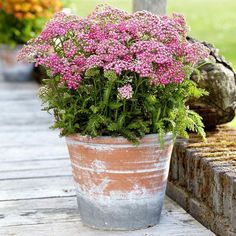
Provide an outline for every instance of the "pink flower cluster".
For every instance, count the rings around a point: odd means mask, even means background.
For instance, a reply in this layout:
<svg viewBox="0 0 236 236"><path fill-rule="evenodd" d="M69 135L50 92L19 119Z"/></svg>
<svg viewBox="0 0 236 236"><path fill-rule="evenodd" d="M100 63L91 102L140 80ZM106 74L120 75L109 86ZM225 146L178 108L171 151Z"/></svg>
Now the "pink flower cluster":
<svg viewBox="0 0 236 236"><path fill-rule="evenodd" d="M128 99L132 98L133 92L132 86L129 84L127 84L123 86L119 88L118 87L119 96L124 99Z"/></svg>
<svg viewBox="0 0 236 236"><path fill-rule="evenodd" d="M122 73L127 71L137 73L140 77L149 78L153 85L164 85L170 83L179 83L183 81L187 74L186 69L208 56L208 52L201 44L188 42L186 38L188 30L186 23L182 15L175 14L171 17L165 16L157 16L149 12L143 11L130 14L123 11L106 6L98 6L92 14L84 19L78 17L73 15L67 15L62 13L56 14L54 18L48 23L40 35L29 43L21 52L19 59L27 59L48 68L54 76L57 75L68 84L69 88L76 89L79 85L86 70L97 66L105 71L114 71L121 77Z"/></svg>

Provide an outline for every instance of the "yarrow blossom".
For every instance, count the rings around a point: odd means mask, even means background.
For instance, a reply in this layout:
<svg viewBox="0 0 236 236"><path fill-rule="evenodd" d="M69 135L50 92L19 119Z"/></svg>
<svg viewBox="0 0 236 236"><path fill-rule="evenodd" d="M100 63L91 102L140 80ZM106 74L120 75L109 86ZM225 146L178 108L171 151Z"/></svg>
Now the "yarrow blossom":
<svg viewBox="0 0 236 236"><path fill-rule="evenodd" d="M108 71L113 71L120 77L127 72L136 73L139 77L148 78L153 86L164 85L171 83L181 83L189 73L188 67L193 67L199 60L204 59L208 56L208 51L199 43L188 42L186 38L188 30L184 17L174 13L172 17L164 16L157 16L149 12L143 11L130 14L123 11L106 6L98 6L92 14L85 19L72 15L67 15L64 13L58 13L45 27L41 34L35 39L30 42L20 53L19 59L27 59L37 65L41 65L51 72L52 76L58 76L67 84L70 89L77 89L80 83L83 79L86 71L92 68L98 68L105 72Z"/></svg>
<svg viewBox="0 0 236 236"><path fill-rule="evenodd" d="M39 95L43 102L45 110L54 114L55 120L54 128L59 128L62 136L78 133L92 137L101 136L122 136L135 143L146 134L159 133L160 140L164 140L164 133L172 132L174 138L178 136L188 137L186 130L196 131L204 137L203 125L200 116L190 110L185 103L190 98L198 98L202 95L206 94L203 90L199 90L195 82L190 80L190 76L199 61L208 57L208 50L199 43L192 42L187 40L188 27L182 15L174 14L170 17L166 16L158 16L146 11L142 11L132 14L106 6L98 6L92 14L85 18L60 13L56 14L52 20L47 23L41 34L26 45L18 56L19 60L34 62L36 66L41 66L46 69L49 79L44 80L45 85L40 91Z"/></svg>
<svg viewBox="0 0 236 236"><path fill-rule="evenodd" d="M129 84L127 84L123 86L119 88L118 87L119 96L124 99L128 99L132 98L133 93L133 89L131 85Z"/></svg>

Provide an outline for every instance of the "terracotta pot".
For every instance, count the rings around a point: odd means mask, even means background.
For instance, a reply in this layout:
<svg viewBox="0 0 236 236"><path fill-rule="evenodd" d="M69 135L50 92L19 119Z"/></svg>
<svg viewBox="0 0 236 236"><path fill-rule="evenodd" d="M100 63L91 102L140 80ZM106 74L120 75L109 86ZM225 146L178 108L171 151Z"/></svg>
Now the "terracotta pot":
<svg viewBox="0 0 236 236"><path fill-rule="evenodd" d="M161 148L156 134L148 135L141 140L139 145L134 145L124 138L104 137L91 138L87 136L82 136L78 134L69 136L66 139L71 159L74 179L76 184L78 205L82 221L86 225L95 228L110 230L132 230L150 227L156 225L159 221L164 199L169 167L170 159L173 146L172 141L172 136L170 133L165 136L165 147Z"/></svg>
<svg viewBox="0 0 236 236"><path fill-rule="evenodd" d="M32 75L33 69L33 64L25 63L21 63L17 62L16 56L23 46L22 45L18 45L14 48L12 48L6 45L0 45L0 73L6 81L28 81L33 79Z"/></svg>

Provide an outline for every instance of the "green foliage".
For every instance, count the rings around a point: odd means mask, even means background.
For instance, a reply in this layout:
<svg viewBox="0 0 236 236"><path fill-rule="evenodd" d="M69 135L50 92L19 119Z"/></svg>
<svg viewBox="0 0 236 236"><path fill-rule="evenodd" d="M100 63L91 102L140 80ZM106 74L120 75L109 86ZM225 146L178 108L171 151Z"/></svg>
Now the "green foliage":
<svg viewBox="0 0 236 236"><path fill-rule="evenodd" d="M24 44L30 39L37 36L37 34L41 31L43 24L44 26L45 20L39 18L35 19L18 19L12 15L8 14L4 11L0 9L0 43L5 44L7 44L11 46L15 46L17 44Z"/></svg>
<svg viewBox="0 0 236 236"><path fill-rule="evenodd" d="M55 125L51 128L59 128L61 131L61 135L67 135L79 132L84 135L89 135L93 137L107 135L116 136L121 135L135 143L138 143L138 139L147 134L154 133L158 133L161 141L167 132L171 132L176 136L188 137L187 130L196 132L205 137L203 126L202 119L198 114L190 110L186 104L189 99L199 97L207 94L204 90L197 88L196 83L187 78L181 84L169 84L165 86L156 86L150 85L148 78L140 78L137 74L127 72L123 74L118 78L114 72L104 72L96 67L87 71L77 90L68 90L67 85L62 84L59 77L57 78L45 80L45 85L40 92L40 97L44 103L44 109L49 112L53 112L55 117ZM132 83L133 91L133 95L131 99L121 99L117 94L117 89L128 82Z"/></svg>

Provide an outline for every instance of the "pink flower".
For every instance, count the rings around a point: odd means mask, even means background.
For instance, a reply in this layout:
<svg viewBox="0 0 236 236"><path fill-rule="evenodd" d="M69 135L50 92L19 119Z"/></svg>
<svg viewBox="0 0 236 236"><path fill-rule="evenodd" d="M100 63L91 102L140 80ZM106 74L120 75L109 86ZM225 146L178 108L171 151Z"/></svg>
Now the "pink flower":
<svg viewBox="0 0 236 236"><path fill-rule="evenodd" d="M132 98L133 93L133 89L131 85L129 84L127 84L123 86L119 88L118 87L119 96L124 99L128 99Z"/></svg>
<svg viewBox="0 0 236 236"><path fill-rule="evenodd" d="M104 71L113 71L122 78L122 73L131 72L135 73L141 77L149 78L153 86L164 85L171 83L181 83L187 75L186 66L192 66L202 59L204 59L208 56L208 52L205 47L198 43L187 42L186 37L188 29L184 17L174 13L172 17L155 15L149 12L143 11L130 14L123 11L106 6L98 6L92 14L84 19L78 17L73 15L67 15L63 13L59 13L47 24L39 37L33 40L23 49L18 58L22 60L27 59L34 62L38 65L43 65L53 73L51 74L59 76L62 80L67 82L69 88L76 88L83 77L86 70L96 67Z"/></svg>
<svg viewBox="0 0 236 236"><path fill-rule="evenodd" d="M68 40L64 42L64 52L66 57L69 58L73 58L76 54L78 49L77 48L72 40Z"/></svg>

